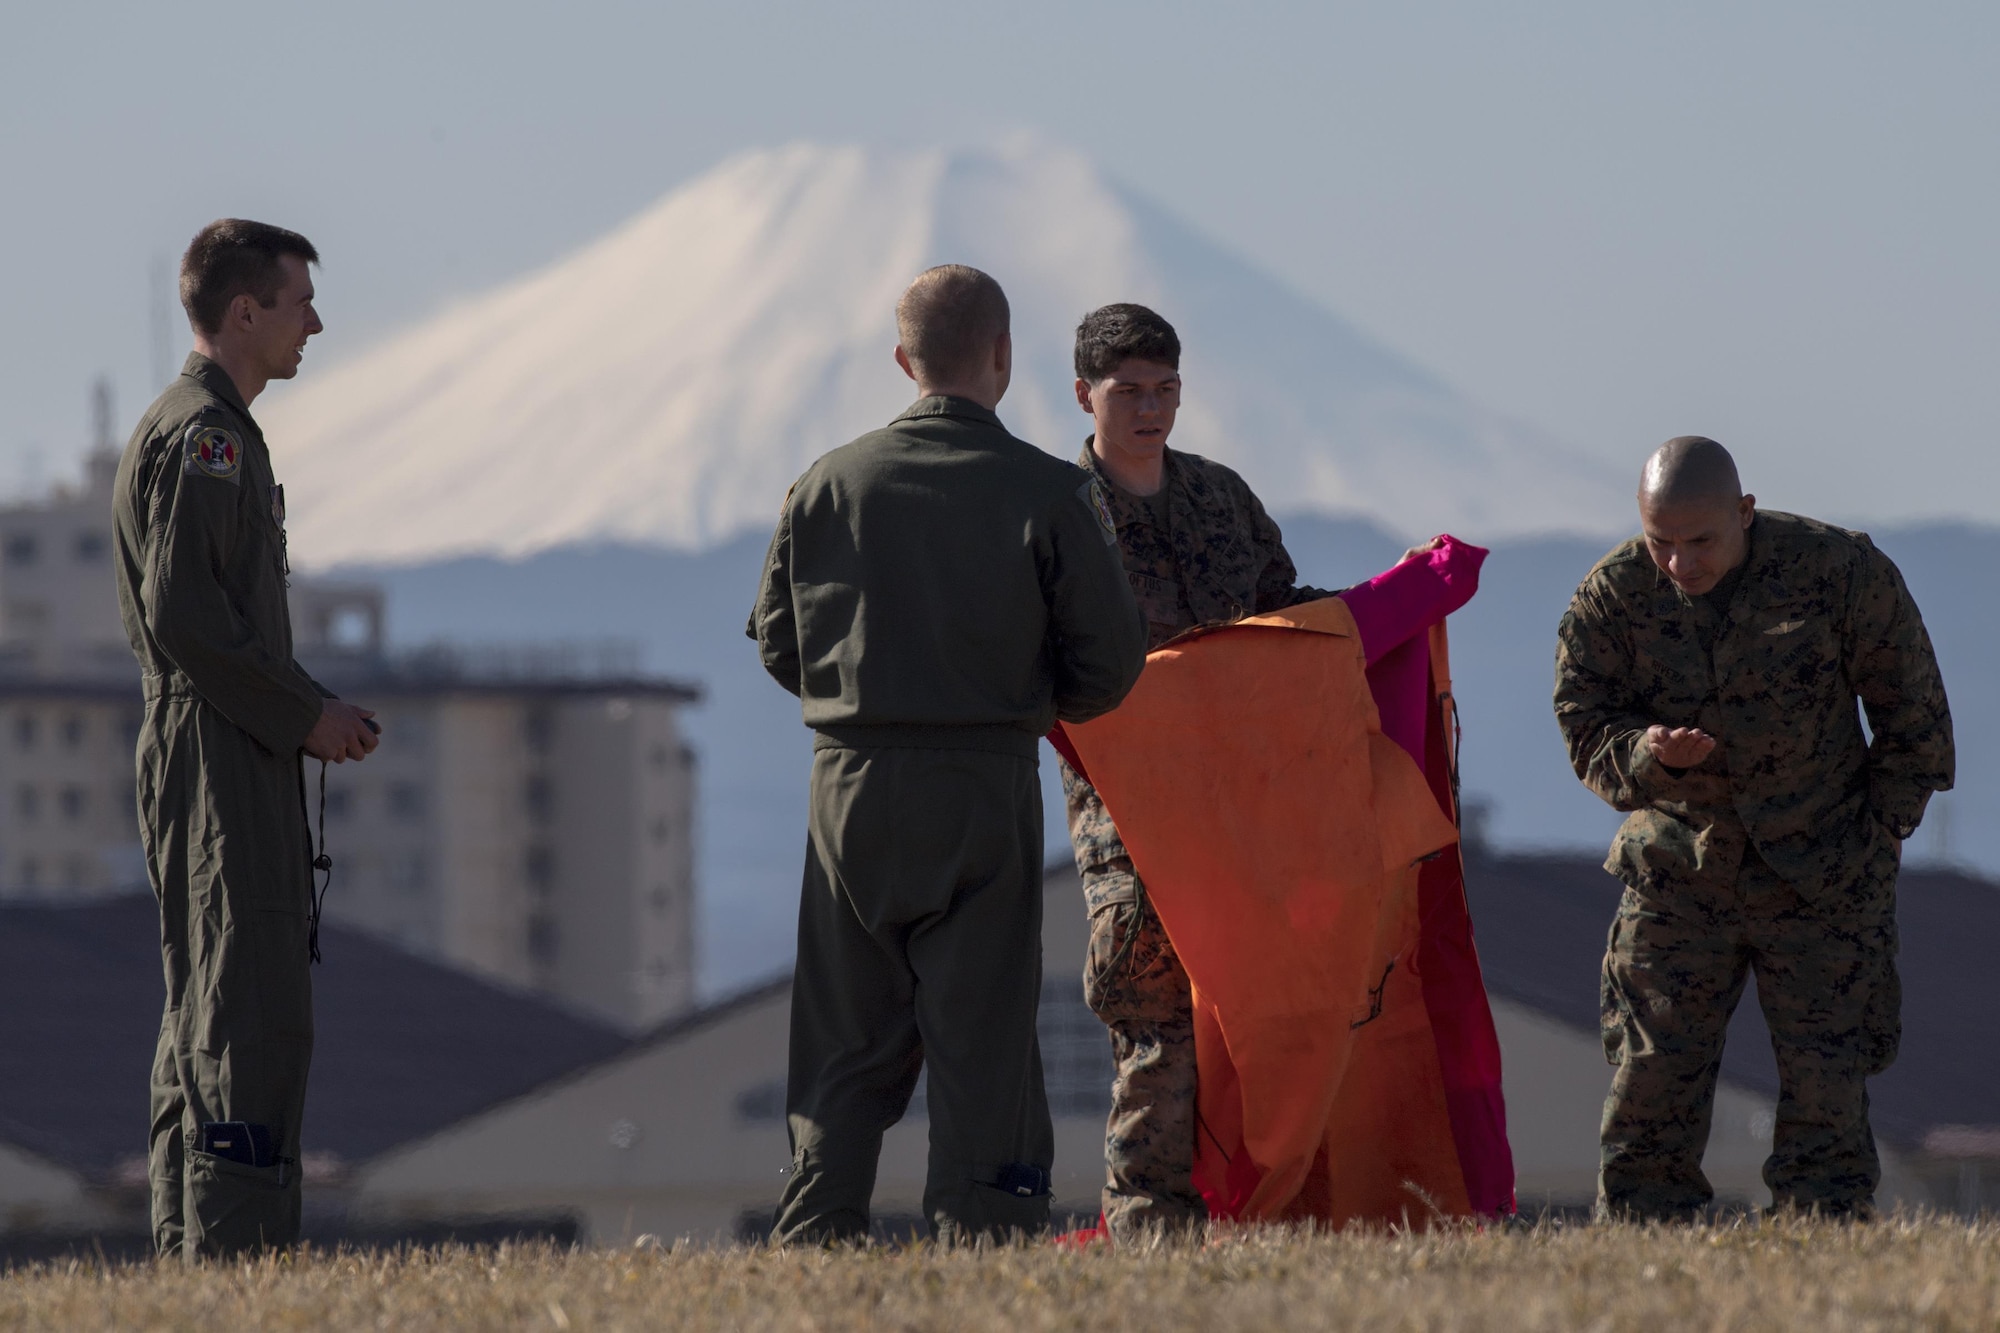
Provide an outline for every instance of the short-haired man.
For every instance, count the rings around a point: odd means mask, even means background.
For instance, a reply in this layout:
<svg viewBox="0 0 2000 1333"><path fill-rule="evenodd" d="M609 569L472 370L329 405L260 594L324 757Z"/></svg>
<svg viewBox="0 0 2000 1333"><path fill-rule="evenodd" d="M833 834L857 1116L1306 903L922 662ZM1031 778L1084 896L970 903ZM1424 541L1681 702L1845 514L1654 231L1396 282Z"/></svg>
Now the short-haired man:
<svg viewBox="0 0 2000 1333"><path fill-rule="evenodd" d="M865 1235L882 1134L904 1114L921 1066L928 1066L930 1157L923 1209L939 1236L952 1239L1034 1232L1047 1226L1053 1135L1035 1032L1040 980L1042 826L1036 746L1057 718L1085 720L1115 707L1135 682L1144 661L1144 629L1114 553L1114 536L1091 476L1008 434L994 413L1012 373L1008 305L997 283L977 270L950 264L921 273L899 301L897 363L917 384L919 400L890 424L822 457L798 479L784 504L749 627L767 671L802 701L804 720L816 733L792 1014L787 1108L794 1158L776 1216L775 1240L840 1240Z"/></svg>
<svg viewBox="0 0 2000 1333"><path fill-rule="evenodd" d="M1116 303L1093 311L1078 326L1075 344L1076 399L1095 427L1079 458L1108 496L1125 572L1147 620L1149 650L1198 625L1230 621L1334 594L1300 584L1277 525L1242 478L1224 465L1168 447L1182 389L1179 338L1169 322L1145 306ZM1085 1000L1110 1030L1116 1071L1106 1141L1107 1182L1102 1195L1103 1215L1115 1241L1200 1223L1207 1211L1191 1180L1195 1148L1196 1072L1191 985L1106 808L1091 785L1065 761L1061 768L1071 837L1091 921L1085 980Z"/></svg>
<svg viewBox="0 0 2000 1333"><path fill-rule="evenodd" d="M303 801L301 753L326 761L360 760L376 747L367 712L330 697L294 661L287 599L283 493L250 406L270 381L295 376L306 340L321 330L309 267L318 256L304 236L264 224L228 218L202 229L184 255L179 286L196 342L181 374L146 411L122 456L114 498L116 573L122 621L142 671L145 711L136 754L139 818L150 878L160 904L167 995L152 1081L151 1177L153 1233L160 1255L206 1258L295 1243L300 1227L300 1131L312 1041L309 965L313 925L310 846Z"/></svg>
<svg viewBox="0 0 2000 1333"><path fill-rule="evenodd" d="M1895 893L1901 843L1915 831L1931 794L1952 786L1954 753L1949 706L1922 618L1894 564L1862 534L1755 506L1725 448L1705 436L1670 439L1644 465L1638 499L1642 533L1605 556L1578 588L1559 630L1554 708L1579 778L1627 817L1605 864L1626 886L1603 959L1601 1028L1615 1074L1603 1113L1598 1208L1602 1217L1689 1220L1714 1198L1701 1168L1726 1025L1753 970L1779 1069L1780 1093L1771 1152L1762 1171L1775 1203L1840 1216L1867 1215L1880 1177L1864 1081L1894 1061L1900 1032Z"/></svg>

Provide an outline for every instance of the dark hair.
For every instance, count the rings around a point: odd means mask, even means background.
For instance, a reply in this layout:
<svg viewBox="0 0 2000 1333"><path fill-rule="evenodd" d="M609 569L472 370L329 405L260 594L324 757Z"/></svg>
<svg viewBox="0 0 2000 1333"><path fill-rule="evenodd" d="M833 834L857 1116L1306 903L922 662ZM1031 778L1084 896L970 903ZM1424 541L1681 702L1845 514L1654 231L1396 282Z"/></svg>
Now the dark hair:
<svg viewBox="0 0 2000 1333"><path fill-rule="evenodd" d="M1124 362L1131 359L1149 360L1178 370L1181 347L1176 331L1165 319L1147 307L1127 302L1103 306L1087 314L1077 327L1074 357L1076 377L1094 384L1108 377Z"/></svg>
<svg viewBox="0 0 2000 1333"><path fill-rule="evenodd" d="M998 282L980 270L963 265L949 264L927 269L914 280L899 299L896 309L899 344L924 379L947 384L976 369L982 358L989 355L996 340L1010 329L1010 307Z"/></svg>
<svg viewBox="0 0 2000 1333"><path fill-rule="evenodd" d="M249 220L226 218L208 224L193 238L182 259L179 284L180 298L192 325L201 333L212 334L219 329L231 301L239 294L248 294L266 309L274 304L285 277L279 259L289 254L314 265L320 261L315 247L303 235L278 227Z"/></svg>

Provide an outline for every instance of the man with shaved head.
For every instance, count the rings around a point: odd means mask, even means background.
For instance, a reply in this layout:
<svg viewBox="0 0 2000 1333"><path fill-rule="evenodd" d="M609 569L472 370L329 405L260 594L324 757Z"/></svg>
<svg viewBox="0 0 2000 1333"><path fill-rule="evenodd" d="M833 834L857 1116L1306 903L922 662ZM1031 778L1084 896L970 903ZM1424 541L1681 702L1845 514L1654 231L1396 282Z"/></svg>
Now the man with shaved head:
<svg viewBox="0 0 2000 1333"><path fill-rule="evenodd" d="M1092 476L1007 433L994 411L1011 376L1008 302L992 277L958 264L921 273L898 302L896 362L917 385L918 401L888 425L818 459L785 499L749 629L769 673L802 701L804 721L816 734L792 1011L787 1109L794 1156L773 1232L780 1242L865 1237L882 1134L902 1117L926 1065L931 1151L923 1210L938 1235L956 1240L1040 1231L1048 1223L1053 1136L1035 1031L1040 988L1043 835L1037 745L1056 719L1084 721L1116 707L1137 679L1146 651L1146 628L1121 566L1110 516Z"/></svg>
<svg viewBox="0 0 2000 1333"><path fill-rule="evenodd" d="M1901 844L1916 830L1931 793L1951 787L1955 759L1947 699L1923 621L1895 565L1862 534L1755 506L1727 450L1710 438L1683 435L1658 448L1643 467L1638 498L1642 533L1604 557L1579 587L1560 626L1554 708L1579 778L1627 817L1605 864L1626 886L1603 960L1600 1022L1614 1077L1601 1122L1600 1217L1689 1220L1714 1199L1701 1168L1726 1025L1753 972L1782 1084L1765 1178L1775 1204L1838 1217L1868 1216L1880 1175L1864 1081L1894 1061L1900 1034L1895 891Z"/></svg>

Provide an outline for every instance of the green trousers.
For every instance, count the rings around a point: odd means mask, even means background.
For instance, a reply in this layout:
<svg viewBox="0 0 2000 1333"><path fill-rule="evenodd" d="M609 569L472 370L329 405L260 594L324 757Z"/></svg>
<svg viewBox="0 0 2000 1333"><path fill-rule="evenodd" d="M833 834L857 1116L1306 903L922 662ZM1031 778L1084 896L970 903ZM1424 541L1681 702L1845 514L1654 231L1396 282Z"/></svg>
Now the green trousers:
<svg viewBox="0 0 2000 1333"><path fill-rule="evenodd" d="M1053 1135L1035 1029L1041 984L1042 820L1036 760L968 750L822 748L815 752L792 1010L787 1107L794 1161L779 1204L773 1240L825 1242L865 1236L883 1133L905 1114L920 1068L927 1067L930 1145L923 1209L936 1235L949 1241L1034 1233L1047 1228Z"/></svg>
<svg viewBox="0 0 2000 1333"><path fill-rule="evenodd" d="M294 1244L301 1228L300 1132L313 1037L309 969L310 869L297 755L273 756L209 705L189 696L149 697L137 758L138 805L150 876L160 904L166 1001L152 1077L150 1167L153 1233L159 1254L195 1260ZM200 1150L202 1125L240 1121L265 1127L276 1162L258 1166Z"/></svg>
<svg viewBox="0 0 2000 1333"><path fill-rule="evenodd" d="M1781 1079L1771 1150L1762 1172L1776 1206L1812 1207L1837 1216L1871 1211L1881 1171L1869 1120L1865 1080L1893 1063L1901 1031L1894 896L1899 846L1884 832L1846 884L1800 888L1778 877L1752 850L1733 882L1628 886L1611 930L1602 974L1601 1013L1606 1054L1616 1069L1602 1117L1599 1216L1689 1220L1714 1198L1702 1168L1726 1027L1753 970Z"/></svg>

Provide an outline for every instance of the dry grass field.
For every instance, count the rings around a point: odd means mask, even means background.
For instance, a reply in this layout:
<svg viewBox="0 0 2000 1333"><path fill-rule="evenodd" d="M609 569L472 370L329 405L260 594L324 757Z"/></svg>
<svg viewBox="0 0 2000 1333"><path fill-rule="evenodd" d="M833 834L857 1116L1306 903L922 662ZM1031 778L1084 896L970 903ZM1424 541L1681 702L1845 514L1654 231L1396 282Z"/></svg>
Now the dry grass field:
<svg viewBox="0 0 2000 1333"><path fill-rule="evenodd" d="M403 1329L1102 1330L1432 1329L1439 1330L1662 1330L2000 1328L2000 1225L1900 1218L1857 1227L1783 1221L1682 1229L1560 1227L1332 1235L1249 1230L1146 1252L1070 1252L1043 1245L951 1252L924 1246L832 1252L641 1248L616 1251L518 1247L300 1256L200 1269L67 1263L20 1269L0 1277L0 1329Z"/></svg>

